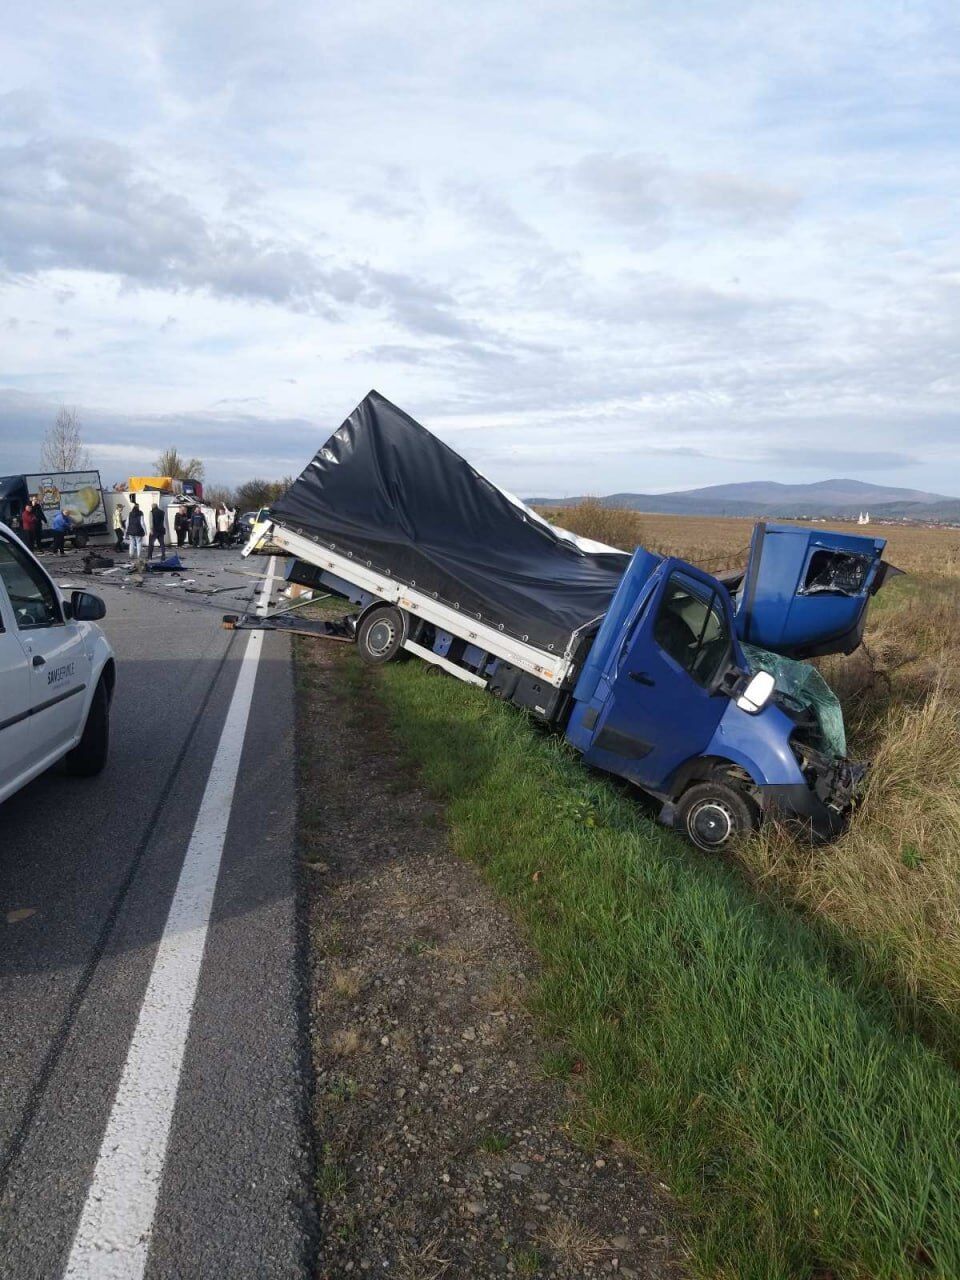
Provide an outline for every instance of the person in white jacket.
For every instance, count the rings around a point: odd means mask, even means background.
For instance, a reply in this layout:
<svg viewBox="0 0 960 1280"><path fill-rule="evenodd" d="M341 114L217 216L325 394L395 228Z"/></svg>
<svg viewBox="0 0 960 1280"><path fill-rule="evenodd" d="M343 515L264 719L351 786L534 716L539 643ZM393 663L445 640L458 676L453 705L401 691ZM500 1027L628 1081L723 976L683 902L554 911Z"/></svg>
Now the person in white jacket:
<svg viewBox="0 0 960 1280"><path fill-rule="evenodd" d="M228 544L230 531L233 523L231 514L226 507L221 505L217 508L216 517L216 538L217 544L221 549L225 549Z"/></svg>

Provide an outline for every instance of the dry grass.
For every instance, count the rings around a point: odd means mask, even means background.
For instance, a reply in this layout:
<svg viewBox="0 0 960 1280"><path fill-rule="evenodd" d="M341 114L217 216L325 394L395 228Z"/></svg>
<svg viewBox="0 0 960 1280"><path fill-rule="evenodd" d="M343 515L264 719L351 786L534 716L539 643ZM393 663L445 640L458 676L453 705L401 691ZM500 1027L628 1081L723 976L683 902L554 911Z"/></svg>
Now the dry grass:
<svg viewBox="0 0 960 1280"><path fill-rule="evenodd" d="M351 1056L359 1051L362 1045L361 1037L358 1031L352 1028L341 1028L332 1034L329 1041L330 1050L333 1055L339 1057L346 1057Z"/></svg>
<svg viewBox="0 0 960 1280"><path fill-rule="evenodd" d="M398 1274L405 1280L438 1280L448 1272L451 1259L441 1256L442 1237L438 1236L416 1247L412 1246L405 1248L398 1259Z"/></svg>
<svg viewBox="0 0 960 1280"><path fill-rule="evenodd" d="M960 1058L960 724L960 710L955 699L940 687L913 705L892 704L875 732L878 744L863 801L848 831L832 845L810 851L776 827L767 827L742 850L742 857L757 875L789 893L795 901L867 943L881 977L901 996L907 1020L931 1030L953 1060Z"/></svg>
<svg viewBox="0 0 960 1280"><path fill-rule="evenodd" d="M852 656L824 659L818 664L843 702L851 756L872 760L867 791L848 832L832 845L812 851L773 827L766 830L743 851L744 862L765 884L862 943L880 978L901 997L906 1018L931 1031L954 1061L960 1060L960 530L895 526L870 526L868 533L888 539L885 557L910 575L893 581L871 604L865 645ZM546 514L557 524L625 548L640 544L712 569L746 563L752 520L656 515L605 509L592 502ZM854 525L835 523L826 527L858 533Z"/></svg>
<svg viewBox="0 0 960 1280"><path fill-rule="evenodd" d="M597 499L590 498L572 508L544 509L541 513L552 523L579 535L628 551L642 545L653 551L665 554L676 554L676 520L683 520L687 527L683 531L683 555L690 561L714 572L746 562L752 526L751 522L651 515L625 509L603 507Z"/></svg>
<svg viewBox="0 0 960 1280"><path fill-rule="evenodd" d="M330 986L334 994L341 999L352 1000L358 996L363 986L363 974L358 968L336 968L331 972Z"/></svg>
<svg viewBox="0 0 960 1280"><path fill-rule="evenodd" d="M591 1228L571 1217L562 1215L553 1219L545 1228L542 1237L543 1242L552 1253L568 1267L584 1268L593 1266L612 1253L611 1247Z"/></svg>

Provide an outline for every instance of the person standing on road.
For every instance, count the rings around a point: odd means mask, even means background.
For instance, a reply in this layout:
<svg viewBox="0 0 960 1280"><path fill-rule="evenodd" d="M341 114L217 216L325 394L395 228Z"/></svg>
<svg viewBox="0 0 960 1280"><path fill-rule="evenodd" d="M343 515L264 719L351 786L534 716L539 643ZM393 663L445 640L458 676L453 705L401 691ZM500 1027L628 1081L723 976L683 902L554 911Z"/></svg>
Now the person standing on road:
<svg viewBox="0 0 960 1280"><path fill-rule="evenodd" d="M218 508L216 518L217 538L218 544L221 549L226 549L228 545L229 535L232 522L226 507L222 505Z"/></svg>
<svg viewBox="0 0 960 1280"><path fill-rule="evenodd" d="M152 559L155 540L159 543L159 553L161 560L165 553L165 512L158 504L151 509L150 516L150 531L148 545L147 560Z"/></svg>
<svg viewBox="0 0 960 1280"><path fill-rule="evenodd" d="M124 520L122 508L122 504L117 502L114 509L113 522L113 526L116 542L115 550L121 553L123 549L124 533Z"/></svg>
<svg viewBox="0 0 960 1280"><path fill-rule="evenodd" d="M202 544L203 533L205 526L205 521L203 513L199 506L195 506L192 511L190 524L191 532L191 543L195 548L199 548Z"/></svg>
<svg viewBox="0 0 960 1280"><path fill-rule="evenodd" d="M32 499L28 499L20 515L20 522L23 541L32 553L35 548L37 522L32 503Z"/></svg>
<svg viewBox="0 0 960 1280"><path fill-rule="evenodd" d="M182 548L188 536L190 528L190 518L185 508L179 507L175 515L174 526L177 539L177 545L178 549Z"/></svg>
<svg viewBox="0 0 960 1280"><path fill-rule="evenodd" d="M54 515L51 525L53 536L53 553L65 556L64 543L65 536L72 528L73 522L69 516L61 510Z"/></svg>
<svg viewBox="0 0 960 1280"><path fill-rule="evenodd" d="M43 541L42 526L47 523L46 516L38 495L33 495L30 500L34 512L35 520L35 527L36 549L37 554L42 554Z"/></svg>
<svg viewBox="0 0 960 1280"><path fill-rule="evenodd" d="M140 559L142 555L142 546L145 528L142 512L134 495L131 499L131 506L127 518L125 530L129 545L129 556L134 559Z"/></svg>

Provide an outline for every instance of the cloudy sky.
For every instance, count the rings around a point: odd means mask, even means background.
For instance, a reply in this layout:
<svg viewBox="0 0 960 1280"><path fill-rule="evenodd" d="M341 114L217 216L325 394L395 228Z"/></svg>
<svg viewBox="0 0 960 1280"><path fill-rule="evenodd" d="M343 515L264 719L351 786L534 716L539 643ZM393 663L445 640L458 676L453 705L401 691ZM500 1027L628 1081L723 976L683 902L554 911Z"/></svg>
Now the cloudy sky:
<svg viewBox="0 0 960 1280"><path fill-rule="evenodd" d="M960 37L955 3L788 3L487 0L482 4L238 0L82 5L35 0L6 9L0 56L0 472L34 468L41 435L61 402L79 407L90 448L107 481L145 469L164 445L203 455L214 481L296 472L369 388L376 387L440 434L499 482L526 495L666 489L742 479L808 480L843 475L960 495Z"/></svg>

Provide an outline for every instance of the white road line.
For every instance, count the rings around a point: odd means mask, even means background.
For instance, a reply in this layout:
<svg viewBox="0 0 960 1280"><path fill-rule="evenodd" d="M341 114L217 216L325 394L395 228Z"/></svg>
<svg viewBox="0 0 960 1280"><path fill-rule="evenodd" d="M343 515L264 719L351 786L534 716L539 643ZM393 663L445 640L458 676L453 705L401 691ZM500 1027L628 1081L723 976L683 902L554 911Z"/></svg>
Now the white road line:
<svg viewBox="0 0 960 1280"><path fill-rule="evenodd" d="M144 1273L172 1118L215 891L263 640L263 631L250 633L234 690L108 1122L91 1183L64 1275L71 1280L140 1280ZM269 606L270 582L268 577L256 608L262 613Z"/></svg>

